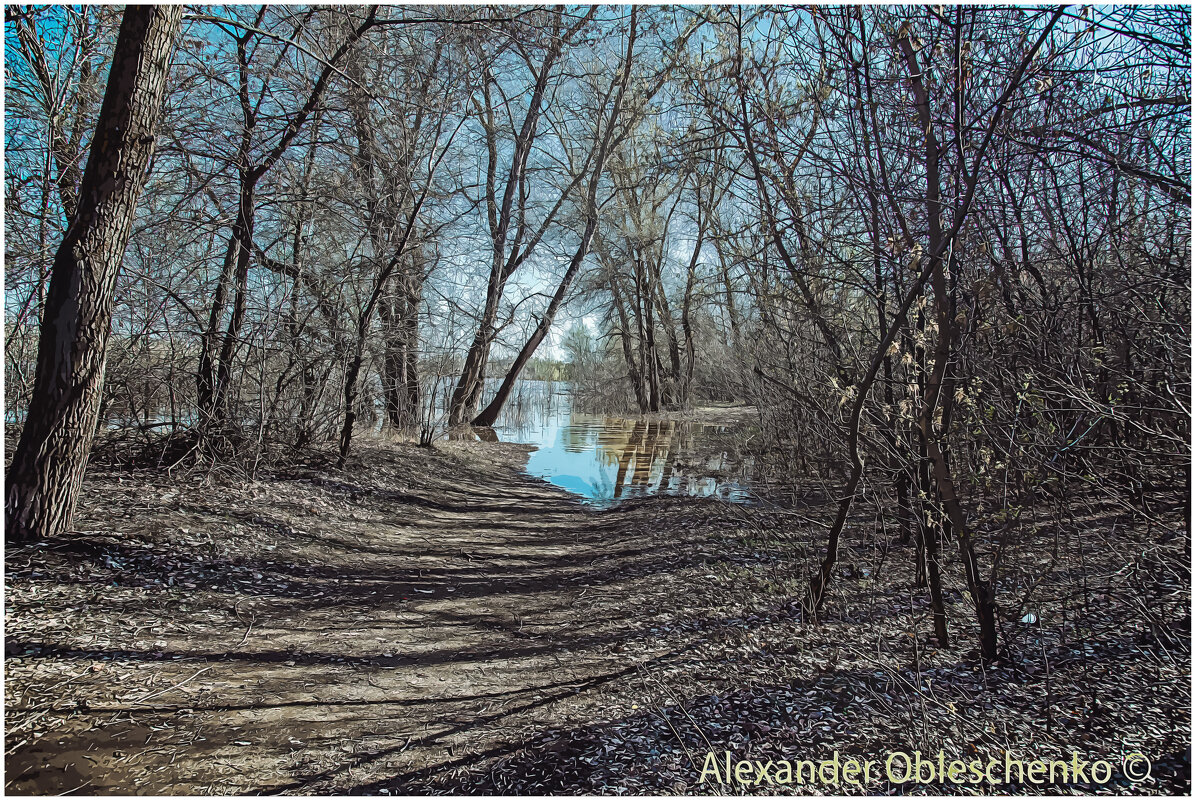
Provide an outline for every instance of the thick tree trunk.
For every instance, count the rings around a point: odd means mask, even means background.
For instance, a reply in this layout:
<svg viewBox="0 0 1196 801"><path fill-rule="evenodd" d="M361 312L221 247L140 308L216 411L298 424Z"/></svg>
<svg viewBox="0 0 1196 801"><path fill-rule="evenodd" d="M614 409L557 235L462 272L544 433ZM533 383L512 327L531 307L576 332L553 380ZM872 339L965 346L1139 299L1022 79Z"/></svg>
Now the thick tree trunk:
<svg viewBox="0 0 1196 801"><path fill-rule="evenodd" d="M416 275L400 275L396 282L395 297L380 301L379 308L383 331L384 347L382 371L382 382L388 423L397 431L410 431L417 425L420 400L418 369L418 317L420 298ZM418 245L413 252L415 273L422 274L422 267L418 264L419 250Z"/></svg>
<svg viewBox="0 0 1196 801"><path fill-rule="evenodd" d="M421 299L423 267L420 261L420 250L415 251L416 266L415 272L403 281L404 287L399 325L401 329L402 349L396 392L399 409L399 426L401 430L413 430L418 422L421 396L418 369L419 337L419 322L418 318Z"/></svg>
<svg viewBox="0 0 1196 801"><path fill-rule="evenodd" d="M472 418L477 407L484 381L490 348L495 335L494 326L494 314L490 313L488 301L484 317L467 353L462 372L450 399L449 426L463 425ZM498 309L496 300L494 308Z"/></svg>
<svg viewBox="0 0 1196 801"><path fill-rule="evenodd" d="M404 341L398 322L400 315L400 301L393 295L380 300L378 307L383 339L383 349L381 369L381 382L387 423L397 431L403 429L402 416L403 404L400 387L405 359Z"/></svg>
<svg viewBox="0 0 1196 801"><path fill-rule="evenodd" d="M630 336L630 322L622 292L619 288L617 276L611 274L610 285L612 298L619 320L619 337L628 372L628 378L633 390L638 409L643 413L647 411L647 399L645 393L642 371L637 362Z"/></svg>
<svg viewBox="0 0 1196 801"><path fill-rule="evenodd" d="M657 360L660 385L660 404L662 408L675 408L680 406L680 387L682 376L682 364L680 344L674 323L673 314L665 294L661 271L660 261L653 261L649 276L655 312L659 317L660 324L665 336L665 345L669 361L667 369L662 358Z"/></svg>
<svg viewBox="0 0 1196 801"><path fill-rule="evenodd" d="M637 285L637 307L641 324L641 364L647 372L647 381L648 411L654 413L661 411L660 360L656 345L655 332L655 318L653 307L651 278L643 274ZM646 269L640 269L639 274L645 273Z"/></svg>
<svg viewBox="0 0 1196 801"><path fill-rule="evenodd" d="M24 541L60 535L69 530L91 443L97 424L116 281L153 146L172 50L181 15L181 6L129 6L124 12L100 116L80 188L75 216L56 254L40 331L38 365L28 415L7 477L6 532L10 541Z"/></svg>

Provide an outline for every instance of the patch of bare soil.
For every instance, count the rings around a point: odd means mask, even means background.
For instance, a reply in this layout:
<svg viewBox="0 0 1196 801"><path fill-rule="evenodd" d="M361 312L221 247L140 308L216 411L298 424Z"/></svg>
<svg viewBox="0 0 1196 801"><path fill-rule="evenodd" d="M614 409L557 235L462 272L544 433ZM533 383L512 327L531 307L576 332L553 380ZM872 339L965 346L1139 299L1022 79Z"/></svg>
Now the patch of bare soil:
<svg viewBox="0 0 1196 801"><path fill-rule="evenodd" d="M1190 579L1166 571L1184 544L1098 519L1086 536L1082 594L1074 558L1043 560L1035 585L1007 588L1003 597L1033 598L1040 623L1006 625L1007 660L984 668L975 659L966 600L951 593L952 647L930 645L925 591L913 585L911 548L884 549L861 523L851 535L824 622L804 624L796 604L815 546L817 508L780 512L698 499L647 499L600 512L519 471L526 448L494 443L444 443L434 451L405 445L369 445L345 471L302 466L244 483L113 467L90 472L74 536L6 552L6 790L11 793L618 793L859 792L852 786L749 787L699 780L707 752L756 759L829 759L834 751L875 759L895 750L960 755L1109 758L1140 751L1154 762L1148 782L1066 786L870 785L869 792L1186 792L1190 785L1190 639L1178 620L1190 603Z"/></svg>

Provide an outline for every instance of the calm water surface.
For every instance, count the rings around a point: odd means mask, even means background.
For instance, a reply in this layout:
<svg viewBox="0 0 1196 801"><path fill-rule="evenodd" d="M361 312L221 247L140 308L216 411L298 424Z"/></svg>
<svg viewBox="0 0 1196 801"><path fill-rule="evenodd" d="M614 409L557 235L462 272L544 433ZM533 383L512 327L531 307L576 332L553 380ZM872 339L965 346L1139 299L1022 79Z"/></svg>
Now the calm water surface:
<svg viewBox="0 0 1196 801"><path fill-rule="evenodd" d="M571 410L566 384L527 381L508 405L493 431L478 430L480 437L534 445L525 472L544 479L597 505L611 505L625 499L650 495L714 496L733 502L749 502L753 459L741 452L735 427L669 420L649 420L590 414Z"/></svg>
<svg viewBox="0 0 1196 801"><path fill-rule="evenodd" d="M596 505L609 506L626 499L652 495L711 496L738 503L752 502L754 458L744 450L740 425L715 425L675 420L650 420L573 411L567 383L526 380L518 382L494 429L472 429L479 438L534 445L525 470ZM382 426L383 409L377 409L376 427ZM128 422L112 420L109 428L120 428ZM169 419L169 410L161 410L162 420ZM491 381L490 391L497 389L497 381Z"/></svg>

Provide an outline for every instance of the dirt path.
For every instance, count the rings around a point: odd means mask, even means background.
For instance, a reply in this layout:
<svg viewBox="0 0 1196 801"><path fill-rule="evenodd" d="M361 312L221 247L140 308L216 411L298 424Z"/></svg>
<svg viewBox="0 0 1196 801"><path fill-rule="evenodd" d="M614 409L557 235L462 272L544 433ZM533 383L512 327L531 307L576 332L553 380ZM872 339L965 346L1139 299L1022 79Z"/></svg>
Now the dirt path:
<svg viewBox="0 0 1196 801"><path fill-rule="evenodd" d="M1153 784L1115 784L1115 792L1184 792L1190 788L1190 641L1160 635L1154 620L1178 617L1190 608L1190 588L1163 567L1182 557L1183 539L1134 530L1111 510L1072 533L1085 561L1050 558L1051 526L1025 549L1042 557L1005 581L1002 598L1015 599L1034 581L1033 607L1048 626L1004 627L1009 656L996 665L979 665L960 576L947 575L951 646L932 643L926 593L913 582L911 549L883 547L883 516L853 519L823 622L803 626L795 602L817 554L819 506L780 513L697 499L649 499L598 512L519 470L527 452L515 445L448 443L433 452L409 446L368 445L346 472L313 465L248 482L112 468L90 470L75 536L6 552L6 790L10 793L350 793L739 792L744 788L697 784L704 754L727 749L756 759L827 758L836 751L873 759L895 750L971 755L1096 759L1142 751L1154 761ZM1110 787L1058 787L1015 791L1108 791ZM857 792L855 787L805 787L806 792ZM909 792L880 780L867 792ZM1161 598L1146 617L1140 599Z"/></svg>
<svg viewBox="0 0 1196 801"><path fill-rule="evenodd" d="M690 510L664 538L644 511L593 512L555 488L519 475L520 448L459 444L435 455L409 447L366 449L360 466L340 477L314 470L257 482L248 488L172 484L154 476L94 475L76 539L9 554L9 618L7 783L10 792L312 792L345 791L485 752L543 724L617 713L601 688L625 681L645 663L685 647L682 640L647 636L657 610L677 614L702 562L690 566L698 539L729 510L712 503L670 505Z"/></svg>

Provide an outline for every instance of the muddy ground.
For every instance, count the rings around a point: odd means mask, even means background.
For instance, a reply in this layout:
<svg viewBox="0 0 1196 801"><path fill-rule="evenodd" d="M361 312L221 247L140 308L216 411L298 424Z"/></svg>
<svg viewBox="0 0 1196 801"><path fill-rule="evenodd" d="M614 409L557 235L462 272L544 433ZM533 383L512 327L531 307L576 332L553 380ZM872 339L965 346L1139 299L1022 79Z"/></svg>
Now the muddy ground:
<svg viewBox="0 0 1196 801"><path fill-rule="evenodd" d="M646 499L599 511L519 470L527 453L517 445L451 442L430 450L402 444L368 443L344 472L319 464L261 473L253 482L203 473L95 467L90 471L72 537L6 551L6 790L10 793L557 793L922 792L1187 792L1190 787L1190 579L1172 568L1183 558L1184 536L1134 529L1114 510L1085 524L1078 555L1036 560L1006 588L1005 660L985 667L976 658L966 598L950 591L953 645L933 645L924 591L913 585L910 548L886 548L870 516L853 524L825 621L803 624L797 603L827 505L785 510L696 499ZM834 751L875 759L895 750L934 752L957 756L1112 759L1140 751L1154 762L1150 779L1134 784L1119 774L1105 784L898 785L881 778L867 786L741 787L701 777L707 751L761 759L829 759ZM1018 624L1028 598L1041 623Z"/></svg>

